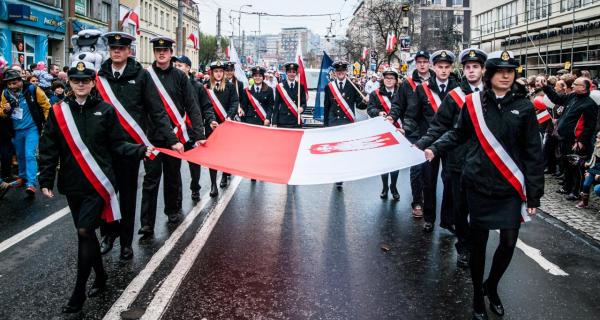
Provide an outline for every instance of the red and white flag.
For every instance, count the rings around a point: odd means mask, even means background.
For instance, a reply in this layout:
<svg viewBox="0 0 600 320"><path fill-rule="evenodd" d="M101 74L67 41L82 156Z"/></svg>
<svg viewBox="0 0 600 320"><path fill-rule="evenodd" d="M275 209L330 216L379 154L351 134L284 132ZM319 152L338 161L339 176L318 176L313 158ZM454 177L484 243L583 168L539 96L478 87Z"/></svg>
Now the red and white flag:
<svg viewBox="0 0 600 320"><path fill-rule="evenodd" d="M541 97L543 96L539 96L534 99L533 103L536 110L536 114L539 125L544 123L552 118L549 111L548 110L548 106L545 101L544 98L547 96Z"/></svg>
<svg viewBox="0 0 600 320"><path fill-rule="evenodd" d="M296 62L298 65L298 73L297 75L298 79L297 79L304 88L305 94L308 100L308 89L306 75L304 66L303 61L301 47L301 43L299 42L297 47L296 58Z"/></svg>
<svg viewBox="0 0 600 320"><path fill-rule="evenodd" d="M137 35L140 35L140 27L139 16L133 8L126 13L121 21L121 26L123 26L127 24L125 23L130 23L134 25L135 26L135 30Z"/></svg>
<svg viewBox="0 0 600 320"><path fill-rule="evenodd" d="M197 50L199 47L199 39L198 37L195 33L191 32L187 39L193 42L193 48Z"/></svg>
<svg viewBox="0 0 600 320"><path fill-rule="evenodd" d="M360 60L365 62L368 57L368 49L365 47L363 47L363 48Z"/></svg>
<svg viewBox="0 0 600 320"><path fill-rule="evenodd" d="M211 135L205 145L181 154L167 149L160 149L161 152L214 169L246 177L269 182L294 185L307 185L322 184L361 179L409 167L424 162L424 153L413 146L388 122L378 117L342 126L305 130L276 128L251 125L239 122L227 121L218 127ZM236 150L237 157L231 157L231 150Z"/></svg>
<svg viewBox="0 0 600 320"><path fill-rule="evenodd" d="M100 217L106 222L110 222L121 219L119 203L116 192L116 189L95 160L87 146L82 140L70 109L67 103L63 102L61 104L57 104L52 108L59 127L71 152L83 173L93 187L103 199L105 204Z"/></svg>
<svg viewBox="0 0 600 320"><path fill-rule="evenodd" d="M397 42L397 38L395 34L393 33L388 33L386 43L386 52L389 54L395 51L396 44Z"/></svg>

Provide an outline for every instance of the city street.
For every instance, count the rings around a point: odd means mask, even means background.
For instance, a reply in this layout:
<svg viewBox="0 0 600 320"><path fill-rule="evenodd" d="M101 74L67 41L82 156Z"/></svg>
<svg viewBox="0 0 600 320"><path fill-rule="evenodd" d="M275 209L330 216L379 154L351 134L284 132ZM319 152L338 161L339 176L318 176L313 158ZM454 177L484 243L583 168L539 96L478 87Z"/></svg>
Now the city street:
<svg viewBox="0 0 600 320"><path fill-rule="evenodd" d="M455 268L454 236L437 227L432 235L421 232L421 222L410 217L410 190L408 186L408 171L401 171L399 183L402 201L380 200L379 195L381 183L378 177L346 183L342 192L332 185L292 186L270 184L233 177L230 185L215 200L208 197L208 171L202 170L202 200L195 207L189 198L187 166L182 166L186 219L178 226L168 226L162 211L162 196L160 196L155 240L141 243L134 241L135 258L129 262L120 262L118 240L115 248L103 258L110 276L108 291L99 298L88 298L82 314L65 317L60 313L61 306L67 301L75 279L76 235L64 198L23 200L21 192L13 190L0 202L0 319L367 319L469 319L471 285L468 271ZM500 285L499 292L507 311L504 319L594 319L600 311L597 301L600 277L600 247L547 215L542 214L521 229L520 241L511 265ZM498 236L492 231L488 248L488 269Z"/></svg>

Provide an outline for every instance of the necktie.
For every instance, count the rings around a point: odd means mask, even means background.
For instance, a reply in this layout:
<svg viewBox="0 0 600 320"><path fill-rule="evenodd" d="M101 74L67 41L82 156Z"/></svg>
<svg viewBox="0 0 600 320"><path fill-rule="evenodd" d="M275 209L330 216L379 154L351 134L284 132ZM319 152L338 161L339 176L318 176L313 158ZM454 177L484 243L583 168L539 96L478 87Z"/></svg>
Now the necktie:
<svg viewBox="0 0 600 320"><path fill-rule="evenodd" d="M290 87L293 91L294 87L294 83L293 81L290 85Z"/></svg>
<svg viewBox="0 0 600 320"><path fill-rule="evenodd" d="M260 89L260 87L256 86L255 87L255 92L258 93L259 93Z"/></svg>
<svg viewBox="0 0 600 320"><path fill-rule="evenodd" d="M440 92L443 93L445 92L445 89L446 85L445 84L441 84L440 87Z"/></svg>
<svg viewBox="0 0 600 320"><path fill-rule="evenodd" d="M219 87L220 86L220 82L216 82L215 85L217 87Z"/></svg>
<svg viewBox="0 0 600 320"><path fill-rule="evenodd" d="M117 79L119 78L121 74L119 74L121 73L117 71L115 72L114 73L114 78Z"/></svg>
<svg viewBox="0 0 600 320"><path fill-rule="evenodd" d="M480 90L477 86L474 90L475 92L479 92Z"/></svg>
<svg viewBox="0 0 600 320"><path fill-rule="evenodd" d="M340 91L343 91L343 82L341 81L338 82L338 87Z"/></svg>

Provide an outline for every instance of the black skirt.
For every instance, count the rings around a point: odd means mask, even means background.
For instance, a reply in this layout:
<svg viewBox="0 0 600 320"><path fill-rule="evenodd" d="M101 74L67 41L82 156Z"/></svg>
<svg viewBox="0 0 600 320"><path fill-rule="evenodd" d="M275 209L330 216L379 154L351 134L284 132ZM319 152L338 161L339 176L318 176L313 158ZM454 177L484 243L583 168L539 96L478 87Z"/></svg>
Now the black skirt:
<svg viewBox="0 0 600 320"><path fill-rule="evenodd" d="M521 220L521 213L522 201L517 195L513 196L507 196L503 197L491 196L481 193L473 189L466 189L466 196L469 213L470 227L477 229L489 230L504 229L516 229L520 228Z"/></svg>
<svg viewBox="0 0 600 320"><path fill-rule="evenodd" d="M105 205L103 198L95 192L87 195L80 195L76 196L72 195L67 195L67 200L75 226L78 229L82 228L85 229L94 230L100 225L102 212Z"/></svg>

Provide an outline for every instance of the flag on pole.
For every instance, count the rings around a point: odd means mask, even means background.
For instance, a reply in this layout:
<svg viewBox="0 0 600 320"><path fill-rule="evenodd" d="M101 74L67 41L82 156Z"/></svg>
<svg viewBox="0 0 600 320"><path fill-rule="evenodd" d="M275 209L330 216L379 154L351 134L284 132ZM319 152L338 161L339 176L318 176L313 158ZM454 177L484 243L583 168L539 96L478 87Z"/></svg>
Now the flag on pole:
<svg viewBox="0 0 600 320"><path fill-rule="evenodd" d="M423 152L413 147L393 125L379 117L342 126L306 130L298 129L285 129L257 126L231 121L224 121L211 135L205 145L180 154L169 149L159 149L160 152L213 169L249 178L275 183L295 185L313 185L361 179L413 166L425 161ZM236 150L237 157L231 157L231 150ZM249 145L248 141L255 142Z"/></svg>
<svg viewBox="0 0 600 320"><path fill-rule="evenodd" d="M386 51L388 54L392 53L395 49L397 42L397 38L395 34L393 33L388 33L386 44Z"/></svg>
<svg viewBox="0 0 600 320"><path fill-rule="evenodd" d="M193 45L193 48L197 50L199 47L199 38L196 34L192 32L188 37L187 39L192 41Z"/></svg>
<svg viewBox="0 0 600 320"><path fill-rule="evenodd" d="M366 61L368 57L368 49L365 47L363 47L363 48L360 60L362 61Z"/></svg>
<svg viewBox="0 0 600 320"><path fill-rule="evenodd" d="M122 28L127 24L125 23L130 23L134 25L135 27L135 31L137 35L140 35L140 27L139 16L134 10L133 8L126 13L121 21L121 24Z"/></svg>
<svg viewBox="0 0 600 320"><path fill-rule="evenodd" d="M305 93L308 99L308 89L305 71L303 63L301 46L301 42L299 41L298 43L296 55L296 62L299 66L298 71L298 79L300 83L300 84L304 86Z"/></svg>
<svg viewBox="0 0 600 320"><path fill-rule="evenodd" d="M229 61L234 62L235 62L235 76L237 80L242 82L244 86L244 88L249 87L249 82L244 71L243 71L241 63L236 50L234 46L233 47L233 42L230 42L227 52L229 53Z"/></svg>
<svg viewBox="0 0 600 320"><path fill-rule="evenodd" d="M330 81L329 74L333 61L324 51L317 85L316 94L315 105L313 113L313 118L318 120L323 121L324 117L324 99L325 95L324 92L325 88Z"/></svg>

